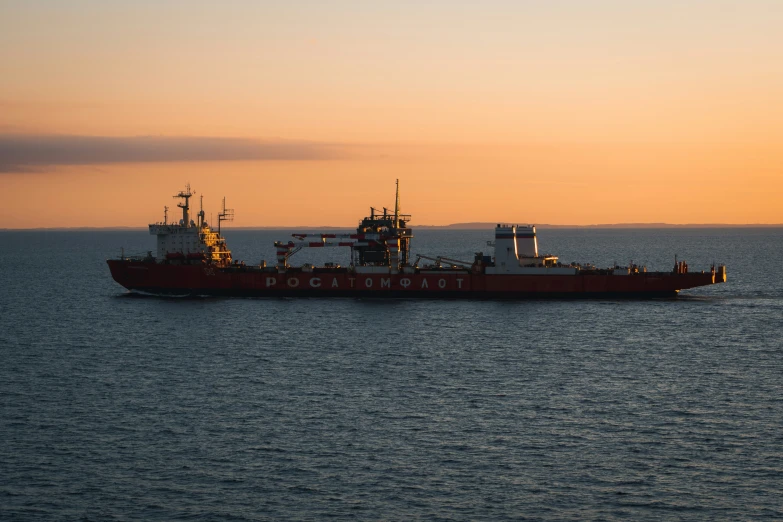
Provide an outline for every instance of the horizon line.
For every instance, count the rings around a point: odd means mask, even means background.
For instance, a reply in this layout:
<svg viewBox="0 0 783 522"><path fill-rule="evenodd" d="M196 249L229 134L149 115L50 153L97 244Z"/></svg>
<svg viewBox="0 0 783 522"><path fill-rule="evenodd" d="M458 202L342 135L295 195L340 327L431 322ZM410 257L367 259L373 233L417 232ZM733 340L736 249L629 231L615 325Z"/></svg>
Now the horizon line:
<svg viewBox="0 0 783 522"><path fill-rule="evenodd" d="M588 228L662 229L671 228L783 228L783 223L775 223L771 224L759 223L687 223L683 224L659 222L651 223L613 223L580 225L570 224L531 224L536 227L573 229ZM71 227L0 227L0 231L78 231L147 230L146 226L105 226L101 227L81 226L73 226ZM306 229L353 229L355 226L323 225L298 225L262 226L251 225L235 227L224 227L224 230L283 230ZM444 225L419 225L410 228L431 229L472 230L493 229L498 222L471 222L455 223ZM499 223L509 223L520 224L525 222L501 221Z"/></svg>

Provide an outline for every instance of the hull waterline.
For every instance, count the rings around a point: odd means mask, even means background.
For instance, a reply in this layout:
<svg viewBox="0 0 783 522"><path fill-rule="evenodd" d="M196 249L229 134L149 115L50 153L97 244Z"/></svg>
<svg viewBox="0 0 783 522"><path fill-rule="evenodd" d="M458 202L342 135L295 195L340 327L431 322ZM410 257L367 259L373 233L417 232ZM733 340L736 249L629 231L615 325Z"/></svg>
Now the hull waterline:
<svg viewBox="0 0 783 522"><path fill-rule="evenodd" d="M264 297L357 297L380 298L506 298L514 299L549 298L583 299L588 298L657 298L676 297L680 290L715 284L725 279L725 274L652 272L624 275L602 274L554 275L495 275L430 271L396 274L364 274L343 270L279 273L257 267L237 267L219 268L202 265L172 265L124 260L108 260L113 279L129 290L161 295L186 295Z"/></svg>

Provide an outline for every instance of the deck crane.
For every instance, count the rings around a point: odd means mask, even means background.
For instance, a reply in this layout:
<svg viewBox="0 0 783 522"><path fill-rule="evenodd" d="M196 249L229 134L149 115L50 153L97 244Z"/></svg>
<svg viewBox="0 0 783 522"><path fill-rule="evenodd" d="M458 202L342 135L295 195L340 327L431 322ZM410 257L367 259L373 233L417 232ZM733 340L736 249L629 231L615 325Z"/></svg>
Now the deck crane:
<svg viewBox="0 0 783 522"><path fill-rule="evenodd" d="M273 243L277 249L277 254L278 268L285 268L289 258L304 248L337 247L349 247L353 250L354 248L371 247L376 247L383 244L383 237L379 234L373 234L368 233L364 234L292 234L299 242L290 241L286 243L279 241ZM318 238L318 241L304 241L308 238ZM327 241L327 239L337 239L340 241Z"/></svg>
<svg viewBox="0 0 783 522"><path fill-rule="evenodd" d="M407 226L411 219L410 215L400 213L399 179L397 180L394 213L384 206L382 215L374 207L370 208L370 216L362 219L354 233L324 234L296 233L291 235L298 241L276 242L278 268L282 273L287 266L287 260L302 248L327 247L350 247L353 266L373 267L388 267L391 273L397 273L402 267L409 266L410 241L413 237L412 230Z"/></svg>

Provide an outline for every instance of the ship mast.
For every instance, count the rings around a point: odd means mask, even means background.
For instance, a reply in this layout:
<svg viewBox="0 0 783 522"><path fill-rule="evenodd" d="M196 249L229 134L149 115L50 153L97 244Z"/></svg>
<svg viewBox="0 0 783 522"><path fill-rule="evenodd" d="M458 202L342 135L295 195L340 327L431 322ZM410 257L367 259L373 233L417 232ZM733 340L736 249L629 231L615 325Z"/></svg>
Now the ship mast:
<svg viewBox="0 0 783 522"><path fill-rule="evenodd" d="M234 209L226 209L226 199L227 198L223 197L222 204L222 211L218 215L218 235L220 235L221 229L221 225L222 221L233 221L234 217Z"/></svg>
<svg viewBox="0 0 783 522"><path fill-rule="evenodd" d="M199 228L203 228L205 224L205 213L203 209L203 193L200 197L200 211L198 215L199 217Z"/></svg>
<svg viewBox="0 0 783 522"><path fill-rule="evenodd" d="M188 183L185 191L181 191L176 195L172 197L176 198L180 198L184 199L184 203L182 202L177 204L178 207L183 209L183 216L182 218L184 227L190 227L190 215L189 198L196 193L191 193L191 188L189 183Z"/></svg>
<svg viewBox="0 0 783 522"><path fill-rule="evenodd" d="M396 181L396 198L395 202L394 223L394 227L397 228L399 227L399 217L400 207L399 184L399 178Z"/></svg>

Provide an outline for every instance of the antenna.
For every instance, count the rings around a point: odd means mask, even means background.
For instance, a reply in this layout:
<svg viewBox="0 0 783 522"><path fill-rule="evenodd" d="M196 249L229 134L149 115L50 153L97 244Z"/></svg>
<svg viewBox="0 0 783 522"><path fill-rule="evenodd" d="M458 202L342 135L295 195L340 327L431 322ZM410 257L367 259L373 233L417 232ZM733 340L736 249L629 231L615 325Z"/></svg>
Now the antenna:
<svg viewBox="0 0 783 522"><path fill-rule="evenodd" d="M218 235L220 234L221 228L221 221L233 221L234 217L234 209L226 209L226 199L227 198L223 197L222 204L222 211L218 215Z"/></svg>
<svg viewBox="0 0 783 522"><path fill-rule="evenodd" d="M167 223L167 219L169 207L168 206L164 206L164 225L168 224Z"/></svg>

